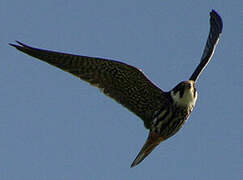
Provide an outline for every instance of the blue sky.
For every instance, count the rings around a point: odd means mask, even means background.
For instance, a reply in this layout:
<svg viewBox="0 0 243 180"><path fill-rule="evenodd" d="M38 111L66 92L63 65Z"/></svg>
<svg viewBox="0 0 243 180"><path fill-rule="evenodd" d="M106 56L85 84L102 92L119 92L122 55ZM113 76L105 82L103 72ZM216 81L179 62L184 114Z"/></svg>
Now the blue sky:
<svg viewBox="0 0 243 180"><path fill-rule="evenodd" d="M218 0L212 1L208 0L202 1L189 0L171 1L156 0L152 1L140 0L82 0L78 1L58 0L26 1L12 0L2 0L0 4L1 32L0 45L1 58L0 65L0 92L1 96L0 107L0 180L17 180L21 179L44 180L97 179L101 180L114 179L118 180L127 179L182 179L211 180L218 179L225 180L232 179L237 180L242 179L243 153L242 115L243 83L243 53L242 49L243 35L243 11L242 2L238 1ZM174 87L178 82L188 79L199 62L209 32L209 13L213 7L220 14L224 23L223 33L212 60L199 79L197 86L199 96L196 107L190 118L180 132L157 147L140 165L131 169L130 165L136 156L147 137L148 132L139 118L112 100L100 93L99 90L58 69L19 52L7 44L18 40L36 47L78 54L116 59L142 69L149 78L165 91Z"/></svg>

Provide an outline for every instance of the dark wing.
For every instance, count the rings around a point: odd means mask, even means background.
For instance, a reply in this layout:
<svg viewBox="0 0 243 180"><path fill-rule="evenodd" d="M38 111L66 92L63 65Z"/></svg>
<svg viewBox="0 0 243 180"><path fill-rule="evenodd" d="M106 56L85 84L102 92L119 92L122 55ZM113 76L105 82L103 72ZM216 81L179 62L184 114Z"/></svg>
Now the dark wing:
<svg viewBox="0 0 243 180"><path fill-rule="evenodd" d="M107 95L114 99L118 102L123 105L130 110L140 117L144 122L146 127L150 129L150 123L153 117L155 112L159 111L161 107L169 102L165 93L157 87L138 69L132 66L119 62L112 60L108 60L100 58L88 57L62 53L51 51L34 48L26 45L22 43L18 42L21 45L9 44L19 50L29 55L44 61L59 68L72 74L82 79L99 88Z"/></svg>
<svg viewBox="0 0 243 180"><path fill-rule="evenodd" d="M203 70L209 62L210 61L215 49L219 39L220 35L222 32L223 25L221 17L218 15L216 11L212 10L210 14L210 30L209 34L204 51L203 52L200 63L197 67L196 69L191 76L190 79L196 82L199 76Z"/></svg>

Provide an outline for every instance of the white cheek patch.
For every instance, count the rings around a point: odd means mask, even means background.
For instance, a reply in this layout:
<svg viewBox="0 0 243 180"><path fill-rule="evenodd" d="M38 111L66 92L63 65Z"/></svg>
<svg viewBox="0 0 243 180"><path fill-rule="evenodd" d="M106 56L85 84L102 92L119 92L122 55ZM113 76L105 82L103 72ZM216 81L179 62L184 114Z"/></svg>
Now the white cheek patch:
<svg viewBox="0 0 243 180"><path fill-rule="evenodd" d="M171 95L171 96L176 104L188 107L194 107L197 99L197 91L194 98L194 95L193 90L192 92L189 88L187 91L186 89L183 95L183 97L180 97L180 92L174 93L172 90Z"/></svg>
<svg viewBox="0 0 243 180"><path fill-rule="evenodd" d="M171 95L172 96L174 101L177 102L178 102L182 99L180 97L180 93L178 90L175 94L172 90Z"/></svg>

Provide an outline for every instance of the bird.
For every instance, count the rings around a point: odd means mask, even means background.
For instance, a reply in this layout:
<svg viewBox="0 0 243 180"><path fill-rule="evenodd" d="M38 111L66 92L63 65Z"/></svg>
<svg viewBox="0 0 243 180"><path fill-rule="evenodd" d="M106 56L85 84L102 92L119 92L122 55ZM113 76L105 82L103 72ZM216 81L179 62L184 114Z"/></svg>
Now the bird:
<svg viewBox="0 0 243 180"><path fill-rule="evenodd" d="M198 94L195 86L198 78L211 59L222 32L223 24L221 17L213 8L210 14L210 26L209 33L204 50L201 57L200 62L188 80L181 82L169 91L164 91L159 88L150 80L146 76L140 69L122 62L116 60L71 54L47 50L32 47L18 41L17 44L9 43L13 47L22 52L63 70L81 79L102 90L104 94L113 99L125 107L139 117L144 123L145 128L149 130L149 133L147 139L130 167L134 167L144 160L153 150L158 145L179 131L190 115L196 103Z"/></svg>

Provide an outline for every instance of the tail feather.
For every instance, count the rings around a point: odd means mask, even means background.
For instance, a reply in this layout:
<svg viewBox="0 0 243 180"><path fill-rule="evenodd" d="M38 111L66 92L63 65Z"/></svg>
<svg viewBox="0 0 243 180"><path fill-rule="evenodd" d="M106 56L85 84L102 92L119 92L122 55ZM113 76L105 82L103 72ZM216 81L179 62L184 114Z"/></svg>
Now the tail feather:
<svg viewBox="0 0 243 180"><path fill-rule="evenodd" d="M154 148L158 145L164 140L166 140L158 134L154 132L150 131L149 135L144 145L135 159L131 165L131 167L133 167L137 165L141 162L152 152Z"/></svg>

